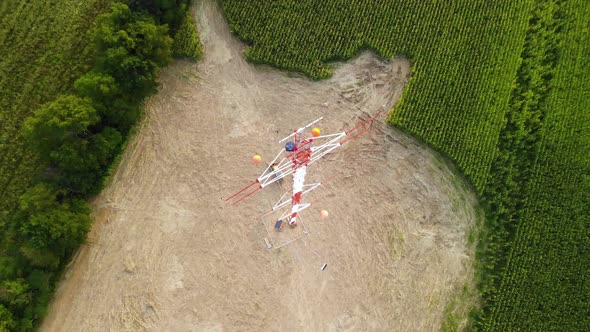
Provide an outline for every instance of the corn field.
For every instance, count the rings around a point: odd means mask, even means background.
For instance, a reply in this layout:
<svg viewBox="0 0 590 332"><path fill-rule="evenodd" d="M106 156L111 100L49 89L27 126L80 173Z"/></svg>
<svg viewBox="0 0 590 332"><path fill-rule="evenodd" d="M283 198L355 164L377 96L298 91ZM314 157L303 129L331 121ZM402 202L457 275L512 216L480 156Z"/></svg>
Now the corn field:
<svg viewBox="0 0 590 332"><path fill-rule="evenodd" d="M301 72L315 80L331 76L331 61L348 59L367 48L386 58L405 56L412 62L412 77L402 97L389 115L389 122L421 138L451 159L474 186L486 211L478 260L478 282L482 299L481 309L474 308L475 327L491 331L567 331L590 330L590 268L589 198L590 188L590 129L589 104L590 4L584 0L468 1L404 1L382 0L359 1L223 0L222 5L232 30L249 46L244 55L252 62L270 64L286 70Z"/></svg>

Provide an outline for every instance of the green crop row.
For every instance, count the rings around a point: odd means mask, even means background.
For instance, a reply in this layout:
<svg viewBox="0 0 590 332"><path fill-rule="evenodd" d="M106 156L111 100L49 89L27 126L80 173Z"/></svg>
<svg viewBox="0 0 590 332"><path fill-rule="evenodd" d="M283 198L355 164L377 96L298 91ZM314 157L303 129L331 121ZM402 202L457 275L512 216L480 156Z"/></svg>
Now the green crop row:
<svg viewBox="0 0 590 332"><path fill-rule="evenodd" d="M481 267L480 276L480 288L485 298L494 298L494 294L498 289L501 274L515 229L521 219L522 207L524 196L524 185L531 177L530 164L534 162L542 135L541 128L545 113L542 107L551 88L551 80L557 60L557 46L560 40L562 27L561 9L557 1L537 1L529 19L529 26L521 56L522 60L518 70L506 116L506 124L500 135L494 160L482 198L488 209L487 218L487 230L482 241L482 251L479 258Z"/></svg>
<svg viewBox="0 0 590 332"><path fill-rule="evenodd" d="M203 51L194 22L189 12L187 14L184 21L179 28L174 37L174 42L172 46L173 56L180 58L186 58L195 61L199 59L202 55Z"/></svg>
<svg viewBox="0 0 590 332"><path fill-rule="evenodd" d="M590 4L582 0L562 2L558 17L564 21L559 28L562 37L558 43L557 62L546 99L539 107L544 114L538 149L530 171L530 178L523 190L521 213L517 217L516 229L498 291L491 306L483 320L483 328L490 331L590 331L590 111L590 30L587 25L590 14Z"/></svg>

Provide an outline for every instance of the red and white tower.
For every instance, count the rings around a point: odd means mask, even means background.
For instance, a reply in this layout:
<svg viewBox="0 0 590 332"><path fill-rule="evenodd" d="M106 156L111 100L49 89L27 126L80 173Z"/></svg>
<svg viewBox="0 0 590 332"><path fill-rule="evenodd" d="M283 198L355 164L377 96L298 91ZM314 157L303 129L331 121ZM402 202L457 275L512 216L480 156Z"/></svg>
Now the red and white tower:
<svg viewBox="0 0 590 332"><path fill-rule="evenodd" d="M293 182L291 202L291 212L288 225L295 226L297 221L297 216L301 206L301 200L304 190L305 177L307 172L307 167L311 159L313 138L305 138L301 132L295 130L294 135L294 142L288 142L285 147L285 149L289 154L289 158L292 162L293 172ZM315 132L319 133L318 129L314 127Z"/></svg>
<svg viewBox="0 0 590 332"><path fill-rule="evenodd" d="M279 143L287 142L262 174L253 182L234 194L224 199L235 204L250 196L259 190L290 175L293 175L293 184L291 193L285 193L266 215L291 204L290 212L280 217L280 219L288 218L290 226L296 226L299 212L309 207L313 203L302 203L302 196L318 187L327 181L305 184L305 179L308 166L348 141L369 130L375 120L382 112L362 122L347 131L328 135L320 135L319 128L313 128L312 135L305 135L305 131L323 118L320 118L303 127L296 130L290 135L282 139Z"/></svg>

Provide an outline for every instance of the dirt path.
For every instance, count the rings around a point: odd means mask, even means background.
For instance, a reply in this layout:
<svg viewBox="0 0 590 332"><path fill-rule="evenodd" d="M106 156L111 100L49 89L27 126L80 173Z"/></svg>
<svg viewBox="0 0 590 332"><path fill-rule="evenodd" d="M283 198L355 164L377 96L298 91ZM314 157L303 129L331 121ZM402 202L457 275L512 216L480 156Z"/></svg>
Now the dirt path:
<svg viewBox="0 0 590 332"><path fill-rule="evenodd" d="M341 331L345 330L406 331L426 331L439 329L443 310L451 293L471 276L471 253L466 248L466 234L475 221L474 197L456 184L460 182L439 158L412 139L380 122L368 133L309 168L318 180L337 173L339 177L310 195L309 200L321 198L320 203L301 214L309 235L286 247L268 252L263 239L268 234L256 217L271 206L281 193L281 186L273 186L235 207L220 200L257 177L264 167L251 164L250 157L257 152L268 162L280 147L276 142L298 127L318 117L325 116L319 126L324 133L344 130L368 115L392 107L409 75L408 61L382 62L369 53L338 67L333 78L318 83L245 62L241 54L245 46L234 38L214 0L199 1L195 12L205 49L205 58L197 65L179 62L162 72L160 93L150 100L147 116L110 185L94 202L95 222L87 244L82 249L62 281L41 331ZM319 208L331 211L330 220L319 219Z"/></svg>

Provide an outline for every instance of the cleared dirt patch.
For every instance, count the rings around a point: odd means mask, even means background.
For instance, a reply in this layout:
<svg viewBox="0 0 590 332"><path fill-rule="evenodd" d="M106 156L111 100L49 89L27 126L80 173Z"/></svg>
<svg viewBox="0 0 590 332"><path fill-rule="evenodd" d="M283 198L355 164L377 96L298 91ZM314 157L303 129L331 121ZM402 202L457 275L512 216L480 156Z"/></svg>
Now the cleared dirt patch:
<svg viewBox="0 0 590 332"><path fill-rule="evenodd" d="M322 331L359 330L436 330L440 326L444 306L456 287L462 287L472 274L472 253L466 248L467 234L475 222L474 197L457 184L461 182L435 154L402 133L383 124L384 118L368 133L310 168L310 181L338 174L337 178L308 197L322 201L301 215L310 235L286 247L268 252L263 239L267 234L257 217L272 205L289 183L269 188L234 207L220 200L257 177L264 167L250 164L250 156L259 152L267 161L277 152L277 141L298 127L320 116L325 116L319 125L324 133L345 130L367 116L392 107L409 76L409 63L402 59L386 63L367 53L337 68L332 79L316 82L246 63L241 55L244 45L232 36L215 0L199 1L195 13L205 48L205 59L197 65L179 62L162 72L160 93L149 101L148 113L110 185L94 202L95 222L88 241L64 277L41 331L96 331L149 330L153 331L280 330ZM319 208L331 212L330 220L319 219Z"/></svg>

